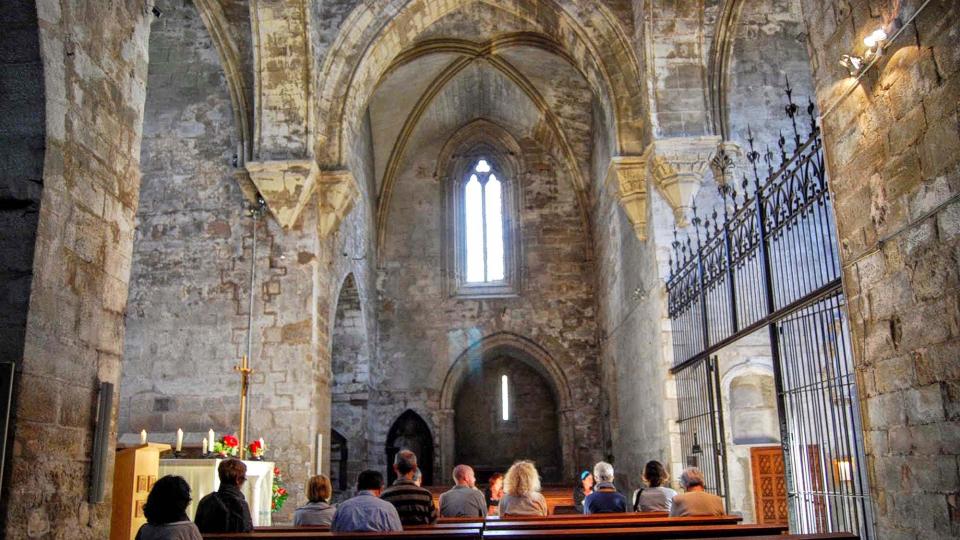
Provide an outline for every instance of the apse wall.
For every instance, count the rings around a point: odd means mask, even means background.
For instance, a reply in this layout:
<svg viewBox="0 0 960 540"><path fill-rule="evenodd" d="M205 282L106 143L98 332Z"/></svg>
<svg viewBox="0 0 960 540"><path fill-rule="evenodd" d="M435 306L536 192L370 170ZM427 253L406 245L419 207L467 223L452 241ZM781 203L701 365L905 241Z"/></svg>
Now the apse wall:
<svg viewBox="0 0 960 540"><path fill-rule="evenodd" d="M596 338L592 249L569 173L544 141L550 141L551 133L527 97L509 79L483 66L450 83L417 126L402 162L389 207L378 284L378 354L372 373L375 403L371 404L372 431L378 439L374 445L382 449L387 428L407 408L415 410L429 423L438 447L434 455L442 455L449 440L440 440L444 419L439 397L450 367L468 347L491 335L504 332L523 336L546 350L561 370L572 394L573 409L565 411L571 431L566 442L574 455L564 465L568 474L576 467L588 467L602 456L599 434L602 423L596 363ZM445 219L444 199L449 178L437 166L444 145L459 129L480 118L496 123L518 142L522 176L507 181L520 183L518 203L521 289L516 297L481 299L457 299L445 285L449 277L445 272L446 250L452 249L445 234L451 223ZM450 471L440 471L436 477L446 481ZM373 457L386 455L380 450Z"/></svg>

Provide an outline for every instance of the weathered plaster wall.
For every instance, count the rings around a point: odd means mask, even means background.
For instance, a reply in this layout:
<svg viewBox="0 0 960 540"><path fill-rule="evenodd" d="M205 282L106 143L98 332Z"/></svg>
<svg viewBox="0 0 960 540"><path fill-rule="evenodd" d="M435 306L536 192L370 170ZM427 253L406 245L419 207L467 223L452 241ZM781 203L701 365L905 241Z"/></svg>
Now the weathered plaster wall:
<svg viewBox="0 0 960 540"><path fill-rule="evenodd" d="M836 63L841 54L863 53L862 39L880 25L910 18L921 1L837 4L803 0L803 15L809 30L819 109L825 112L823 131L834 200L858 380L861 394L870 479L880 538L953 538L960 532L958 453L960 446L960 378L957 359L960 342L960 313L958 309L960 210L956 195L960 189L960 54L956 46L960 30L960 6L950 1L932 1L883 58L858 84Z"/></svg>
<svg viewBox="0 0 960 540"><path fill-rule="evenodd" d="M105 502L88 504L87 491L98 381L119 383L123 338L123 320L139 182L139 157L150 20L139 2L101 3L78 5L43 0L36 4L45 87L28 90L45 98L43 185L33 258L29 313L22 345L23 355L18 374L9 486L3 498L6 502L3 536L10 539L34 537L104 538L109 527L111 481L107 481ZM29 24L25 24L21 51L29 55ZM19 6L4 10L6 15L25 14ZM112 460L108 460L105 475L112 479Z"/></svg>

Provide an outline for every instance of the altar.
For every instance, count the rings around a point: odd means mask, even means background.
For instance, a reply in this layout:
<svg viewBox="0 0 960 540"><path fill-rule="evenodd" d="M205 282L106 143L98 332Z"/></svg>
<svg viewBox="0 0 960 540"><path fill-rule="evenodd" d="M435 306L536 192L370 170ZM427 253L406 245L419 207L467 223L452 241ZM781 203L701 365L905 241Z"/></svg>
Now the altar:
<svg viewBox="0 0 960 540"><path fill-rule="evenodd" d="M223 459L161 459L159 463L159 475L177 475L183 477L191 487L191 501L187 509L187 516L193 521L200 498L218 489L220 483L217 470ZM275 463L264 461L242 461L247 467L247 480L242 487L242 491L249 505L254 526L271 526L271 507Z"/></svg>

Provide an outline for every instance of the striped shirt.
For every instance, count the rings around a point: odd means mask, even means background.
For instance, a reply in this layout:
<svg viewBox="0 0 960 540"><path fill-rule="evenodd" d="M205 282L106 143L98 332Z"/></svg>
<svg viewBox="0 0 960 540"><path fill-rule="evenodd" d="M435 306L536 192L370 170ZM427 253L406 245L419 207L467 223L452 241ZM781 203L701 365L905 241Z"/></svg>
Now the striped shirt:
<svg viewBox="0 0 960 540"><path fill-rule="evenodd" d="M411 525L431 524L436 522L438 517L432 494L427 490L418 486L411 480L404 478L400 478L390 487L381 492L381 499L390 502L396 509L404 526Z"/></svg>

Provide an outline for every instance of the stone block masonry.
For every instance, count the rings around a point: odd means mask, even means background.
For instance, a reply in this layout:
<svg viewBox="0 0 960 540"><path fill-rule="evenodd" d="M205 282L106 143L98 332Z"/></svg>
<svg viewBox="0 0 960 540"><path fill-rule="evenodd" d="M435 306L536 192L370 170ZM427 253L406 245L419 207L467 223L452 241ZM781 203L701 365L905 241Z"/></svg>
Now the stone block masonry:
<svg viewBox="0 0 960 540"><path fill-rule="evenodd" d="M870 479L880 538L955 538L960 532L957 495L960 490L957 469L960 458L960 360L957 355L960 338L960 245L957 241L960 181L960 55L956 46L960 31L960 6L950 1L933 1L888 49L881 61L856 84L836 63L841 54L863 53L862 38L883 24L891 35L893 20L907 21L922 2L836 4L804 0L802 9L809 30L815 81L820 110L835 109L823 119L824 140L834 196L844 275L862 403Z"/></svg>

